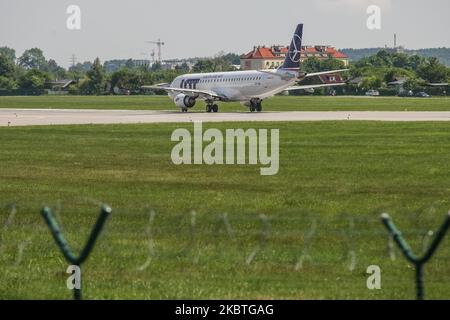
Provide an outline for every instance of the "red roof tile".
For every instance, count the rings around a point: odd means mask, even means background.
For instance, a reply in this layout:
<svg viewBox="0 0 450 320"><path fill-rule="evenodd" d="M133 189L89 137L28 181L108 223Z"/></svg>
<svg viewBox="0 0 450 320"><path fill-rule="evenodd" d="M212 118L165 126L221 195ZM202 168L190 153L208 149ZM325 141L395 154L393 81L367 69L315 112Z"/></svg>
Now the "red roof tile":
<svg viewBox="0 0 450 320"><path fill-rule="evenodd" d="M333 47L328 47L326 51L327 54L332 56L334 58L349 58L346 55L338 51Z"/></svg>
<svg viewBox="0 0 450 320"><path fill-rule="evenodd" d="M311 53L314 54L319 52L313 47L307 47L302 49L307 53Z"/></svg>
<svg viewBox="0 0 450 320"><path fill-rule="evenodd" d="M280 53L285 55L288 51L288 47L277 46L276 45L277 49L273 49L272 47L256 47L250 52L246 54L241 56L241 58L246 59L276 59L283 58L283 56L280 57ZM344 54L340 52L333 47L321 46L302 46L302 56L309 56L318 54L323 57L331 56L338 59L347 59L348 57ZM272 50L278 50L275 52Z"/></svg>
<svg viewBox="0 0 450 320"><path fill-rule="evenodd" d="M258 47L254 49L254 50L243 56L244 59L268 59L275 58L275 57L270 48L260 47Z"/></svg>

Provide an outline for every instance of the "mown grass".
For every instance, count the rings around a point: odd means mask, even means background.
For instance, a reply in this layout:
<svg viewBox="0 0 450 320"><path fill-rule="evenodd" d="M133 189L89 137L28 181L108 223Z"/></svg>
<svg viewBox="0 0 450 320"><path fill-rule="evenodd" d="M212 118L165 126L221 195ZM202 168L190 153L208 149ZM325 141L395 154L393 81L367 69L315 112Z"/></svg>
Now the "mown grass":
<svg viewBox="0 0 450 320"><path fill-rule="evenodd" d="M310 96L277 96L264 101L263 105L265 111L337 111L341 110L356 111L378 110L387 111L450 111L450 98L431 98L427 99L421 98L379 97L332 97ZM0 108L30 108L85 109L124 109L147 110L172 110L176 108L171 99L166 96L155 96L58 96L0 97ZM220 103L220 111L246 111L247 108L238 103ZM190 112L201 112L205 110L203 102L199 102Z"/></svg>
<svg viewBox="0 0 450 320"><path fill-rule="evenodd" d="M444 123L347 122L285 123L242 123L204 124L204 128L280 128L280 172L274 176L260 176L259 165L173 165L169 154L175 143L170 141L171 131L180 127L193 128L186 124L54 126L0 128L0 204L16 203L18 212L10 224L5 224L9 211L4 207L0 212L1 231L0 244L0 298L72 298L65 285L68 274L64 272L67 267L38 211L46 203L58 211L57 216L69 241L77 251L81 248L98 213L97 200L112 205L113 213L91 256L83 267L84 296L93 299L116 298L285 299L414 299L413 270L396 250L396 261L390 260L387 251L388 237L379 220L379 212L387 210L416 250L420 252L424 233L440 225L450 204L450 127ZM449 252L450 242L448 236L426 269L426 293L428 298L445 299L450 296ZM375 264L382 268L382 290L366 289L366 267ZM318 226L306 249L313 260L306 260L301 270L295 268L315 219ZM262 240L260 214L267 215L270 225L266 240ZM229 235L219 216L226 212L233 232ZM140 270L149 257L149 240L154 240L154 252L147 267ZM149 236L149 208L157 213ZM245 262L255 250L259 250L249 265ZM192 225L191 209L197 211L196 222ZM353 255L355 270L349 270Z"/></svg>

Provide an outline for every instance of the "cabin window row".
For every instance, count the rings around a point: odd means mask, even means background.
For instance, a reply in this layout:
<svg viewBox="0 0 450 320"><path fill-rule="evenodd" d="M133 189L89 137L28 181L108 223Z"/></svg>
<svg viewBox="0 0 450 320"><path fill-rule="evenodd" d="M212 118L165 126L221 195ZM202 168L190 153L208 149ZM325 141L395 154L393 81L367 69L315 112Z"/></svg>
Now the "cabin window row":
<svg viewBox="0 0 450 320"><path fill-rule="evenodd" d="M231 78L213 79L206 79L198 81L201 83L223 82L228 82L247 81L251 81L260 80L263 78L261 77L248 77L244 78Z"/></svg>

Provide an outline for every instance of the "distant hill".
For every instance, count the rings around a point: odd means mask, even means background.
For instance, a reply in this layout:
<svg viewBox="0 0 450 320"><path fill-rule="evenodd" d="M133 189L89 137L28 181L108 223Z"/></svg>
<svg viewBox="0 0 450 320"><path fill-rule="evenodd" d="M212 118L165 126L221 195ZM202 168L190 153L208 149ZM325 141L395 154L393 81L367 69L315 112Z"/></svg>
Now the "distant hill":
<svg viewBox="0 0 450 320"><path fill-rule="evenodd" d="M440 62L450 67L450 48L446 48L427 48L414 50L406 49L400 49L404 52L408 54L416 54L421 56L430 57L437 57ZM386 48L368 48L356 49L347 48L339 50L348 56L349 56L350 60L355 61L359 60L364 57L370 56L375 54L379 51ZM388 50L393 50L392 48Z"/></svg>

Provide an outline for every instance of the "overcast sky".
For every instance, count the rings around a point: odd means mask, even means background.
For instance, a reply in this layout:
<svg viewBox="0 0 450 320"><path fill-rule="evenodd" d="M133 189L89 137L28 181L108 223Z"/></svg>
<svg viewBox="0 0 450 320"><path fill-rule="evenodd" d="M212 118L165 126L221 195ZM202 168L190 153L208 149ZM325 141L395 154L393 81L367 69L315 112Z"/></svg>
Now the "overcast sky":
<svg viewBox="0 0 450 320"><path fill-rule="evenodd" d="M248 51L256 44L288 44L297 23L304 22L304 44L330 44L339 48L350 47L354 48L392 46L394 33L398 34L398 43L409 48L438 47L450 47L450 0L269 0L127 0L0 0L0 47L5 45L15 49L18 57L26 48L37 47L42 48L47 58L54 58L59 64L68 67L72 53L77 56L78 61L92 60L98 55L102 61L115 58L143 59L155 47L143 41L161 38L166 43L163 49L163 58L179 58L201 56L211 56L221 51L240 53ZM382 10L381 30L368 30L366 26L367 15L366 10L370 4L378 4ZM66 12L67 7L74 4L81 8L81 30L67 30L66 21L69 16Z"/></svg>

